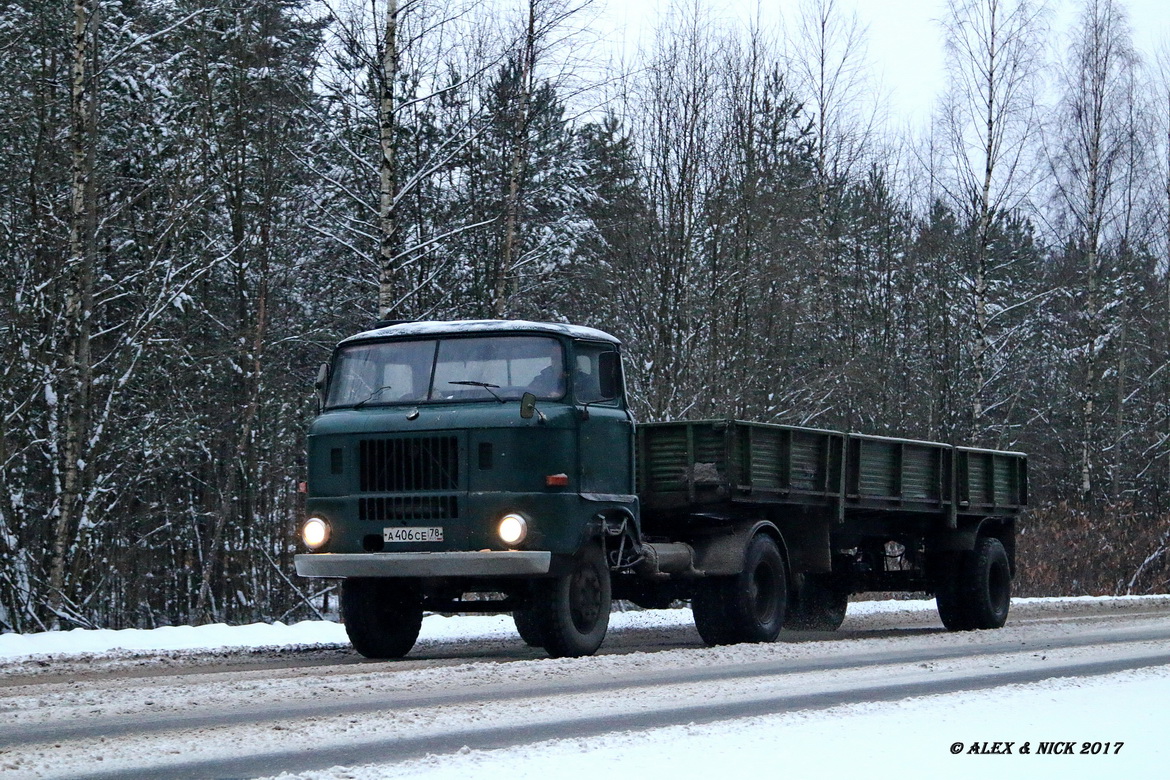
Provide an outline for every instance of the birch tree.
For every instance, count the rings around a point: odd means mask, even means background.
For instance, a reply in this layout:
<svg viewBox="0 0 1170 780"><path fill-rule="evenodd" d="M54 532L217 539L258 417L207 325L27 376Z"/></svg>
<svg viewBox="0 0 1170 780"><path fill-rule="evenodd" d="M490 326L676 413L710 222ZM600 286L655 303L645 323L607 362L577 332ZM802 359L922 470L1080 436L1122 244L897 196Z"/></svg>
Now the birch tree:
<svg viewBox="0 0 1170 780"><path fill-rule="evenodd" d="M483 123L477 92L503 56L484 12L472 3L388 0L383 5L341 1L335 9L320 76L325 98L319 109L321 133L309 163L325 185L311 227L321 239L322 252L347 269L330 291L348 302L352 314L338 332L369 324L368 312L379 318L400 319L434 316L457 307L463 285L446 243L464 231L482 228L448 209L450 194L445 185L460 156L480 131Z"/></svg>
<svg viewBox="0 0 1170 780"><path fill-rule="evenodd" d="M962 278L970 308L970 333L967 337L970 365L970 430L977 441L985 441L990 421L986 417L989 405L999 401L988 396L996 279L1010 259L993 257L991 239L994 219L1023 205L1034 183L1030 156L1039 129L1034 81L1040 66L1040 46L1043 30L1043 5L1029 0L949 0L945 22L949 87L943 114L944 129L949 139L954 170L949 189L950 199L973 227Z"/></svg>
<svg viewBox="0 0 1170 780"><path fill-rule="evenodd" d="M828 327L841 322L840 299L841 286L833 283L840 257L830 249L840 211L838 197L847 183L855 177L863 156L869 152L873 131L873 106L867 105L871 87L866 59L866 33L855 14L845 14L834 0L803 0L793 45L795 70L798 75L796 86L806 99L805 110L810 118L816 151L816 221L812 244L812 261L817 273L817 304L821 309L819 315Z"/></svg>
<svg viewBox="0 0 1170 780"><path fill-rule="evenodd" d="M1117 321L1109 312L1115 302L1107 286L1112 276L1107 273L1108 241L1117 237L1122 215L1121 183L1127 144L1133 139L1126 122L1131 115L1126 107L1132 95L1129 87L1136 62L1124 13L1112 0L1085 0L1062 72L1063 89L1060 130L1051 160L1057 200L1067 225L1065 236L1071 241L1080 269L1077 282L1077 337L1081 342L1074 347L1079 365L1079 493L1086 498L1092 495L1097 474L1101 418L1100 399L1104 355L1117 333Z"/></svg>

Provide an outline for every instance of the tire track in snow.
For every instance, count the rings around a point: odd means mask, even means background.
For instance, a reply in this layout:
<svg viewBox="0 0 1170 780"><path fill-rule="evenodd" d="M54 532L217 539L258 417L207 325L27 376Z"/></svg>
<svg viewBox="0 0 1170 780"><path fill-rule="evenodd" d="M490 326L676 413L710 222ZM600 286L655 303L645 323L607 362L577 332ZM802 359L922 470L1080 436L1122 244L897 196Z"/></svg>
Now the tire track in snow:
<svg viewBox="0 0 1170 780"><path fill-rule="evenodd" d="M489 728L366 742L356 745L291 750L237 758L196 761L176 766L130 769L76 776L78 780L186 780L191 778L264 777L276 771L299 772L344 765L391 763L457 752L462 749L485 750L508 748L556 739L588 738L614 732L635 731L689 724L702 724L805 710L819 710L842 705L887 702L916 697L980 690L1068 677L1089 677L1170 665L1170 653L1162 652L1152 655L1058 666L1050 668L962 675L940 680L880 685L845 690L784 695L727 703L721 702L625 714L608 714L603 717L567 718L551 722Z"/></svg>
<svg viewBox="0 0 1170 780"><path fill-rule="evenodd" d="M251 726L305 719L359 715L448 706L484 705L529 699L549 699L573 695L615 693L623 690L773 678L811 673L828 673L884 666L899 666L1103 646L1114 647L1147 642L1170 641L1170 626L1118 630L1106 628L1067 636L993 642L988 644L916 649L894 648L823 658L795 660L786 658L729 665L653 670L638 669L579 680L561 680L480 685L466 690L417 693L394 691L362 698L327 701L286 701L200 714L151 713L148 717L108 717L87 722L47 722L7 726L0 733L0 749L105 737L109 739L177 731Z"/></svg>

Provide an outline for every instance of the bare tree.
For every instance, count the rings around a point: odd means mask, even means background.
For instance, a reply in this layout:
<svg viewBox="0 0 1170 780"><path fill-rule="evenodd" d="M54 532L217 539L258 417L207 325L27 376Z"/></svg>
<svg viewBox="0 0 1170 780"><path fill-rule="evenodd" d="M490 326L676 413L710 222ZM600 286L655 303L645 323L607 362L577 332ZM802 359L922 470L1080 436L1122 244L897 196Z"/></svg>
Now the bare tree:
<svg viewBox="0 0 1170 780"><path fill-rule="evenodd" d="M323 180L329 194L311 228L347 257L345 278L365 295L370 284L376 285L375 313L381 318L398 319L425 316L450 300L452 268L446 268L440 250L445 242L463 232L484 227L480 223L436 223L441 206L433 202L437 183L480 132L482 109L473 97L477 85L503 57L485 14L472 1L393 0L372 4L340 0L335 5L320 77L327 98L318 109L323 138L317 158L305 160ZM351 305L359 310L370 309L369 302L358 296Z"/></svg>
<svg viewBox="0 0 1170 780"><path fill-rule="evenodd" d="M870 150L876 107L870 100L872 93L866 58L866 31L854 14L847 14L839 8L836 0L803 0L795 38L791 45L794 55L793 65L798 76L797 87L806 99L806 110L811 118L816 150L816 227L813 239L813 260L817 275L817 304L823 309L817 314L826 321L829 313L840 314L831 303L840 290L830 278L837 266L836 258L830 256L833 210L832 199L857 172L859 165Z"/></svg>
<svg viewBox="0 0 1170 780"><path fill-rule="evenodd" d="M640 375L646 414L652 419L685 415L697 400L687 383L696 367L702 322L696 315L703 268L699 254L704 228L702 220L706 194L713 185L713 157L717 148L715 130L718 84L713 63L718 61L721 43L707 14L695 3L677 8L657 32L654 48L636 90L637 123L632 129L643 157L646 198L654 223L646 242L640 271L629 288L623 292L631 321L628 327L641 350L637 357L643 369Z"/></svg>
<svg viewBox="0 0 1170 780"><path fill-rule="evenodd" d="M518 277L521 273L520 242L520 217L525 194L523 186L529 164L532 103L540 80L539 69L549 69L551 63L545 63L555 47L565 42L555 37L572 17L588 7L589 0L527 0L513 57L516 69L516 79L506 188L502 218L502 241L499 256L492 270L493 282L491 310L496 317L504 317L508 312L509 287L518 288Z"/></svg>
<svg viewBox="0 0 1170 780"><path fill-rule="evenodd" d="M1155 367L1150 379L1160 374L1162 391L1160 395L1163 400L1161 412L1164 426L1160 446L1166 453L1166 486L1170 490L1170 46L1163 45L1157 54L1158 77L1155 92L1155 103L1160 126L1158 130L1159 140L1158 144L1161 160L1160 219L1155 222L1159 226L1163 241L1161 257L1161 268L1165 289L1163 317L1164 351L1166 358Z"/></svg>
<svg viewBox="0 0 1170 780"><path fill-rule="evenodd" d="M1058 143L1051 156L1051 167L1068 239L1072 242L1081 265L1079 317L1083 325L1080 334L1080 436L1079 449L1080 493L1087 498L1092 493L1100 424L1100 401L1103 353L1117 334L1117 320L1105 310L1116 301L1104 299L1102 285L1108 281L1103 254L1106 242L1118 237L1124 225L1124 198L1118 187L1123 179L1127 145L1134 139L1130 127L1133 71L1137 64L1123 10L1113 0L1085 0L1061 74L1063 84Z"/></svg>
<svg viewBox="0 0 1170 780"><path fill-rule="evenodd" d="M947 192L958 213L965 215L973 228L967 268L961 276L971 308L971 332L967 338L971 367L970 424L977 441L986 436L988 399L990 332L993 277L1005 269L991 255L992 220L1023 205L1034 182L1029 158L1039 127L1035 97L1043 28L1043 3L1026 0L948 0L945 28L948 59L949 88L942 119L950 143L953 172Z"/></svg>
<svg viewBox="0 0 1170 780"><path fill-rule="evenodd" d="M395 93L398 85L399 59L398 27L399 23L399 0L386 0L386 10L379 50L380 69L378 73L379 179L379 255L380 263L379 286L379 317L389 317L394 314L403 285L398 273L395 208L398 197L398 125Z"/></svg>
<svg viewBox="0 0 1170 780"><path fill-rule="evenodd" d="M90 339L92 326L94 273L98 222L95 171L97 112L96 60L99 4L94 0L74 0L71 60L70 122L71 190L69 260L65 277L65 364L61 382L58 415L62 431L58 473L59 498L49 568L48 597L51 625L56 628L65 594L69 548L85 513L86 463L90 437L93 370Z"/></svg>

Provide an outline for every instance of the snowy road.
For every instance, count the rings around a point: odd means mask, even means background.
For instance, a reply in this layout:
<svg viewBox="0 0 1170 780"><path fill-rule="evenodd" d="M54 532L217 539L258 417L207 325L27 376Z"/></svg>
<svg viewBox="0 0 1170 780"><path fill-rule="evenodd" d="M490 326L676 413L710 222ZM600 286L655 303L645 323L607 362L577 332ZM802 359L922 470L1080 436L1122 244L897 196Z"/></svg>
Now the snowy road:
<svg viewBox="0 0 1170 780"><path fill-rule="evenodd" d="M1096 677L1134 670L1170 668L1170 602L1164 600L1043 602L1016 605L1008 627L1000 631L947 634L933 613L917 605L873 611L858 607L838 634L792 634L779 644L702 648L684 610L623 616L597 658L548 660L505 633L425 641L407 660L388 663L362 661L344 647L208 653L35 658L7 665L0 676L0 772L15 777L249 777L461 754L470 750L502 749L550 740L707 723L1033 683L1051 679Z"/></svg>

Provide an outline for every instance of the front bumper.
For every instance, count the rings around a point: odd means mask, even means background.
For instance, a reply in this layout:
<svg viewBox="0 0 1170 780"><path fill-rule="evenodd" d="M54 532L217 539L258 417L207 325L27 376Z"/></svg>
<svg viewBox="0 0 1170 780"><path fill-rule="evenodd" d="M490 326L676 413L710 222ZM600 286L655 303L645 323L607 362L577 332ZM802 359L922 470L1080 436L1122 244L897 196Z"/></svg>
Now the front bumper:
<svg viewBox="0 0 1170 780"><path fill-rule="evenodd" d="M295 555L295 566L298 575L308 577L433 577L543 575L550 571L552 554L546 551L496 551L492 552L411 552L334 554L329 553Z"/></svg>

